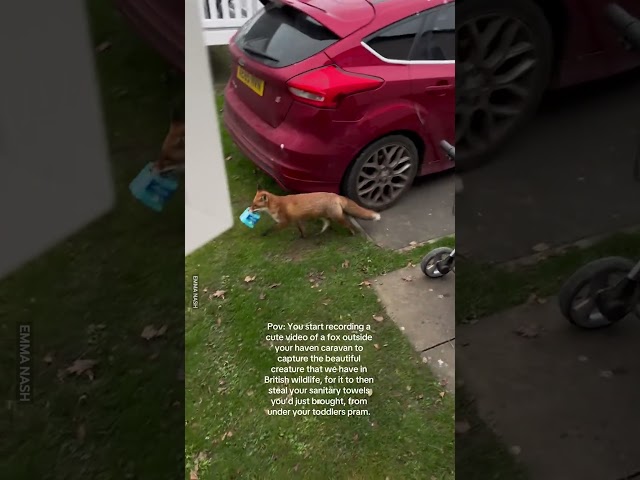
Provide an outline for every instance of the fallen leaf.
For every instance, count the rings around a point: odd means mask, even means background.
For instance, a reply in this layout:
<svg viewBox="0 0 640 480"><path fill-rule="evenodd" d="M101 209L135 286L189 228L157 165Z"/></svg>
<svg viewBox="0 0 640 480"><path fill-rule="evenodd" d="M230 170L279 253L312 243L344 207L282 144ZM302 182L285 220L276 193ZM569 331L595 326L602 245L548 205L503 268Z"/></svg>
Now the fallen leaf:
<svg viewBox="0 0 640 480"><path fill-rule="evenodd" d="M96 47L96 51L99 53L105 51L110 48L112 44L108 41L105 41L101 43Z"/></svg>
<svg viewBox="0 0 640 480"><path fill-rule="evenodd" d="M443 398L444 398L444 397L446 393L445 391L440 391L442 392L439 392L440 397Z"/></svg>
<svg viewBox="0 0 640 480"><path fill-rule="evenodd" d="M165 334L167 330L167 325L162 326L160 329L156 329L153 325L146 325L141 333L141 337L147 340L150 340L154 338L159 337Z"/></svg>
<svg viewBox="0 0 640 480"><path fill-rule="evenodd" d="M373 390L371 389L367 389L367 394L370 398L373 394Z"/></svg>
<svg viewBox="0 0 640 480"><path fill-rule="evenodd" d="M543 304L547 302L547 300L539 297L536 293L533 293L529 295L529 296L526 303L529 304Z"/></svg>
<svg viewBox="0 0 640 480"><path fill-rule="evenodd" d="M247 396L253 396L254 394L254 392L252 391L248 391L247 394Z"/></svg>
<svg viewBox="0 0 640 480"><path fill-rule="evenodd" d="M407 391L411 391L412 387L411 386L407 386L406 389Z"/></svg>
<svg viewBox="0 0 640 480"><path fill-rule="evenodd" d="M521 447L516 445L509 447L509 452L513 455L517 456L518 455L521 453Z"/></svg>
<svg viewBox="0 0 640 480"><path fill-rule="evenodd" d="M225 159L225 161L229 161L232 160L233 157L231 156L227 156Z"/></svg>
<svg viewBox="0 0 640 480"><path fill-rule="evenodd" d="M220 319L219 317L217 320L217 325L220 326L222 321L221 317Z"/></svg>
<svg viewBox="0 0 640 480"><path fill-rule="evenodd" d="M81 443L83 443L86 436L86 429L84 424L79 424L76 430L76 436L77 440Z"/></svg>
<svg viewBox="0 0 640 480"><path fill-rule="evenodd" d="M412 241L408 244L411 246L415 246L418 245L418 242L414 241Z"/></svg>
<svg viewBox="0 0 640 480"><path fill-rule="evenodd" d="M527 324L519 327L514 333L524 338L535 338L539 336L540 330L540 326L533 324Z"/></svg>
<svg viewBox="0 0 640 480"><path fill-rule="evenodd" d="M222 436L221 439L221 441L224 441L226 438L228 434L226 431Z"/></svg>
<svg viewBox="0 0 640 480"><path fill-rule="evenodd" d="M91 369L98 363L94 360L88 359L76 359L73 364L66 369L67 372L73 374L80 375L91 371Z"/></svg>
<svg viewBox="0 0 640 480"><path fill-rule="evenodd" d="M609 370L601 370L600 372L600 376L604 378L609 378L613 377L613 371Z"/></svg>
<svg viewBox="0 0 640 480"><path fill-rule="evenodd" d="M233 432L232 431L228 431L227 434L227 438L231 438L233 436Z"/></svg>
<svg viewBox="0 0 640 480"><path fill-rule="evenodd" d="M373 345L376 350L379 350L380 348L379 344L375 344Z"/></svg>
<svg viewBox="0 0 640 480"><path fill-rule="evenodd" d="M411 268L415 266L413 263L414 262L409 261L406 267L409 268Z"/></svg>
<svg viewBox="0 0 640 480"><path fill-rule="evenodd" d="M455 433L458 434L463 434L467 433L470 429L471 428L469 422L465 420L460 420L462 421L456 421L455 424Z"/></svg>
<svg viewBox="0 0 640 480"><path fill-rule="evenodd" d="M371 287L371 282L367 280L364 281L358 284L358 286L365 286L369 288Z"/></svg>
<svg viewBox="0 0 640 480"><path fill-rule="evenodd" d="M260 300L265 300L266 296L266 295L263 291L261 294L260 292L259 299Z"/></svg>
<svg viewBox="0 0 640 480"><path fill-rule="evenodd" d="M269 286L270 289L273 289L278 287L282 284L280 283L274 283Z"/></svg>
<svg viewBox="0 0 640 480"><path fill-rule="evenodd" d="M359 436L357 432L355 435L354 433L353 440L355 442L357 442L359 440Z"/></svg>
<svg viewBox="0 0 640 480"><path fill-rule="evenodd" d="M407 276L409 277L402 277L402 280L406 282L411 282L413 281L413 277L411 276Z"/></svg>
<svg viewBox="0 0 640 480"><path fill-rule="evenodd" d="M373 315L373 319L378 322L383 322L384 318L383 316L377 315Z"/></svg>
<svg viewBox="0 0 640 480"><path fill-rule="evenodd" d="M221 298L224 300L225 297L224 296L226 292L225 290L216 290L211 296L215 298Z"/></svg>
<svg viewBox="0 0 640 480"><path fill-rule="evenodd" d="M532 250L535 252L539 252L537 253L543 252L549 249L550 248L548 244L544 243L538 243L532 247Z"/></svg>
<svg viewBox="0 0 640 480"><path fill-rule="evenodd" d="M349 268L350 264L349 260L344 260L344 262L342 264L342 268Z"/></svg>
<svg viewBox="0 0 640 480"><path fill-rule="evenodd" d="M51 364L53 361L53 357L52 353L47 353L43 359L43 361L47 364Z"/></svg>
<svg viewBox="0 0 640 480"><path fill-rule="evenodd" d="M244 282L247 283L253 282L255 280L256 276L255 275L253 276L247 276L244 278Z"/></svg>
<svg viewBox="0 0 640 480"><path fill-rule="evenodd" d="M439 299L443 299L444 297L444 295L440 294L438 296Z"/></svg>

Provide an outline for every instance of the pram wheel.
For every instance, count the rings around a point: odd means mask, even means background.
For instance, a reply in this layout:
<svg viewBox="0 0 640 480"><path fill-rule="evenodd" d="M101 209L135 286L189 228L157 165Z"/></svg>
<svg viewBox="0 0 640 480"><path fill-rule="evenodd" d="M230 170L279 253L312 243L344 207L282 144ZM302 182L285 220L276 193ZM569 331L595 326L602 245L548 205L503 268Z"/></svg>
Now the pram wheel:
<svg viewBox="0 0 640 480"><path fill-rule="evenodd" d="M564 283L559 292L558 301L561 312L573 325L585 329L596 329L610 326L617 321L606 317L601 311L596 302L597 295L600 291L614 286L628 274L635 265L633 261L620 257L607 257L592 262L579 269Z"/></svg>
<svg viewBox="0 0 640 480"><path fill-rule="evenodd" d="M452 264L450 269L443 272L438 269L437 263L447 258L453 251L451 248L445 247L439 247L428 253L423 259L421 263L421 271L427 276L431 278L439 278L447 274L451 270L455 272L455 263Z"/></svg>

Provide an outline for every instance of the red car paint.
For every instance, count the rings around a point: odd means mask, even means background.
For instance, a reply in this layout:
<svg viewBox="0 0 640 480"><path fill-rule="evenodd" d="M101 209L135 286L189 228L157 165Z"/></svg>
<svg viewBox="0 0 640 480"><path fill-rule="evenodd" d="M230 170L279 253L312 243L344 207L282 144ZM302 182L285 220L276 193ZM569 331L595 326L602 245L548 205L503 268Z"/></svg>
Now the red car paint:
<svg viewBox="0 0 640 480"><path fill-rule="evenodd" d="M557 62L552 88L565 87L618 74L640 65L640 56L636 53L627 51L621 47L619 38L603 14L605 6L613 0L556 0L556 2L544 2L548 4L555 4L557 8L543 8L545 14L552 24L555 24L554 33L558 40L556 54ZM636 0L615 0L618 4L635 16L640 16L640 2Z"/></svg>
<svg viewBox="0 0 640 480"><path fill-rule="evenodd" d="M286 0L287 4L293 5L330 29L342 39L325 50L307 59L283 68L272 68L244 53L232 39L230 47L234 73L239 62L251 74L265 81L264 95L260 97L232 75L225 90L224 124L238 146L257 165L275 179L286 189L299 192L324 191L339 193L345 172L353 160L367 145L380 138L396 132L407 132L418 143L422 161L419 176L451 168L453 164L437 147L441 139L453 142L455 98L454 84L455 66L454 62L426 64L395 64L383 61L361 44L362 39L387 26L427 8L424 0L410 0L370 3L365 0ZM363 76L355 81L372 82L375 87L342 98L337 108L323 108L295 98L288 88L306 75L315 75L307 72L335 65L344 75ZM442 0L431 0L428 9L448 2Z"/></svg>

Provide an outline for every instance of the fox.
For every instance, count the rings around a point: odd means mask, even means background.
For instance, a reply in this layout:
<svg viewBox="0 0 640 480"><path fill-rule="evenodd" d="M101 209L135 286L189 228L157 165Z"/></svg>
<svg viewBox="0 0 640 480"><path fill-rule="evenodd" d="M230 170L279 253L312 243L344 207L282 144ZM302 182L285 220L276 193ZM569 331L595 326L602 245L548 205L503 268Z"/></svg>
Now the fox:
<svg viewBox="0 0 640 480"><path fill-rule="evenodd" d="M330 225L330 219L349 229L352 235L356 234L355 228L349 220L349 216L366 220L378 221L382 218L379 213L362 207L350 199L334 193L320 192L279 196L259 188L250 207L251 212L267 212L276 223L261 235L265 236L275 230L280 230L292 224L296 225L302 239L306 236L303 220L321 219L323 223L322 229L317 235L324 233Z"/></svg>
<svg viewBox="0 0 640 480"><path fill-rule="evenodd" d="M184 171L185 159L185 127L184 114L181 109L174 107L171 112L169 127L162 144L159 157L154 164L155 170L160 173L171 171Z"/></svg>

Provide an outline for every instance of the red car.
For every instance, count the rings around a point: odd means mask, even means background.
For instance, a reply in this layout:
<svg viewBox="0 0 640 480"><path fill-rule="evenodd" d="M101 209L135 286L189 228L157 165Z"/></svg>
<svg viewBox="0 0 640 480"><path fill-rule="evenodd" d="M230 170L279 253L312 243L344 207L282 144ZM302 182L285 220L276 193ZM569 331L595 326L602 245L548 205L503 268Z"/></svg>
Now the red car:
<svg viewBox="0 0 640 480"><path fill-rule="evenodd" d="M302 192L325 191L345 194L367 208L384 209L394 203L411 185L416 176L450 169L454 165L438 147L440 140L455 141L455 3L442 0L282 0L276 1L262 0L266 7L244 25L231 41L230 48L233 64L232 75L225 89L224 123L236 143L251 160L288 190Z"/></svg>
<svg viewBox="0 0 640 480"><path fill-rule="evenodd" d="M623 49L616 34L604 15L605 6L613 0L459 0L457 6L457 80L456 131L457 163L461 166L472 166L490 158L492 154L510 138L536 110L547 88L558 88L613 75L640 65L640 55ZM640 16L640 0L616 0L618 4L635 16Z"/></svg>

